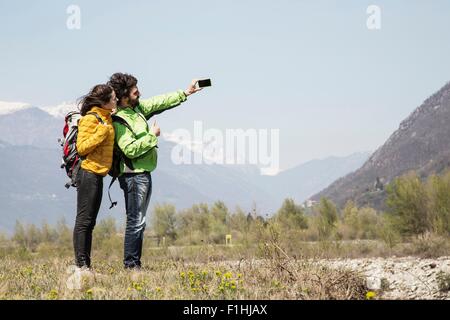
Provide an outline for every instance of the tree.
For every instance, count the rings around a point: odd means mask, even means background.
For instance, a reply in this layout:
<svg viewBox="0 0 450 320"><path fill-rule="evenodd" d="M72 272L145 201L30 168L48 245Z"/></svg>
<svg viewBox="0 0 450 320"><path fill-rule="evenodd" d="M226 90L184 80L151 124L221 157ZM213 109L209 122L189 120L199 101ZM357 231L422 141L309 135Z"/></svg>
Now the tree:
<svg viewBox="0 0 450 320"><path fill-rule="evenodd" d="M16 221L15 232L13 236L13 240L19 245L32 251L36 249L36 248L42 240L41 233L39 229L33 224L25 226L20 223L21 222Z"/></svg>
<svg viewBox="0 0 450 320"><path fill-rule="evenodd" d="M237 207L233 214L230 216L229 221L229 226L231 230L235 230L244 233L248 232L250 224L249 219L248 221L247 216L243 210L239 207Z"/></svg>
<svg viewBox="0 0 450 320"><path fill-rule="evenodd" d="M160 239L163 237L168 237L173 240L177 239L176 221L177 223L176 214L176 210L174 205L168 204L164 204L162 205L157 205L154 207L153 222L152 226L156 236Z"/></svg>
<svg viewBox="0 0 450 320"><path fill-rule="evenodd" d="M63 244L67 246L68 246L72 243L73 233L72 235L72 230L68 227L64 218L62 218L57 221L56 228L57 236L59 244Z"/></svg>
<svg viewBox="0 0 450 320"><path fill-rule="evenodd" d="M427 209L428 201L426 191L418 176L414 173L411 173L404 176L397 178L386 188L388 196L386 202L388 208L388 212L392 217L392 223L397 228L401 235L409 236L421 234L430 229L430 224L428 218Z"/></svg>
<svg viewBox="0 0 450 320"><path fill-rule="evenodd" d="M19 246L23 247L27 247L27 243L25 227L18 221L16 221L15 227L15 231L13 235L12 240L16 242Z"/></svg>
<svg viewBox="0 0 450 320"><path fill-rule="evenodd" d="M210 219L210 230L209 239L216 243L224 243L225 235L229 232L227 226L229 219L229 214L228 209L225 204L221 201L216 201L213 205L210 210L210 212L212 219Z"/></svg>
<svg viewBox="0 0 450 320"><path fill-rule="evenodd" d="M321 198L319 206L319 214L318 225L319 237L322 239L328 239L332 234L336 227L337 219L338 221L338 216L336 207L333 202L325 198Z"/></svg>
<svg viewBox="0 0 450 320"><path fill-rule="evenodd" d="M49 243L53 243L58 239L58 235L57 231L46 222L43 222L41 229L42 239L42 241Z"/></svg>
<svg viewBox="0 0 450 320"><path fill-rule="evenodd" d="M375 209L368 207L363 207L358 210L358 222L359 238L366 239L372 239L376 238L377 234L377 225L380 219Z"/></svg>
<svg viewBox="0 0 450 320"><path fill-rule="evenodd" d="M443 235L450 235L450 171L441 177L434 175L429 177L427 184L427 191L429 199L428 208L429 215L433 230L437 233Z"/></svg>
<svg viewBox="0 0 450 320"><path fill-rule="evenodd" d="M360 226L358 214L358 209L354 202L350 200L346 204L343 210L343 219L344 225L348 226L350 230L350 237L352 238L356 238L359 234L359 230Z"/></svg>
<svg viewBox="0 0 450 320"><path fill-rule="evenodd" d="M228 209L224 203L225 202L219 201L218 201L214 203L210 210L211 213L214 218L214 219L223 224L226 224L229 217L229 214Z"/></svg>
<svg viewBox="0 0 450 320"><path fill-rule="evenodd" d="M391 215L385 213L381 215L381 219L379 219L377 226L377 233L378 237L382 239L388 246L391 250L400 240L400 235L397 228L396 229L395 224Z"/></svg>
<svg viewBox="0 0 450 320"><path fill-rule="evenodd" d="M109 218L102 219L98 224L94 230L97 240L102 241L106 239L109 239L114 236L117 232L116 222L114 218L112 217L107 217Z"/></svg>
<svg viewBox="0 0 450 320"><path fill-rule="evenodd" d="M276 215L276 219L280 222L282 226L290 228L307 229L308 227L307 221L305 217L304 212L301 206L296 204L293 199L289 198L284 200L281 208L278 211Z"/></svg>

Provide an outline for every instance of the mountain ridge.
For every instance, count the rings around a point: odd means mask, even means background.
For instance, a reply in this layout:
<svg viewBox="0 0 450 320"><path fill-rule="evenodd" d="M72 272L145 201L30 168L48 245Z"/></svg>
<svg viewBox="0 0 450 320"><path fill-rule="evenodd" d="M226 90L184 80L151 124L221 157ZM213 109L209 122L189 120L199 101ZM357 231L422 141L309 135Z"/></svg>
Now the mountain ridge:
<svg viewBox="0 0 450 320"><path fill-rule="evenodd" d="M358 170L338 179L323 190L312 197L315 201L325 196L336 202L341 208L349 199L354 200L359 206L368 205L381 210L385 209L384 202L386 195L385 190L374 188L378 178L383 185L388 184L395 178L413 170L417 171L421 178L425 178L434 173L438 174L450 167L450 125L450 82L447 82L444 86L429 97L407 117L401 122L397 130L393 132L383 145L378 148Z"/></svg>

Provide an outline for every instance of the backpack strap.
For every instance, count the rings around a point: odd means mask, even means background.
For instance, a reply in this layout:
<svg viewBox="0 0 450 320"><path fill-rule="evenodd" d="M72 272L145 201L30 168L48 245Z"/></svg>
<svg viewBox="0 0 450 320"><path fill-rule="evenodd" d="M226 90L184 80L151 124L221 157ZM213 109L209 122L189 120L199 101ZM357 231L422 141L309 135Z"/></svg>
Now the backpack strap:
<svg viewBox="0 0 450 320"><path fill-rule="evenodd" d="M117 205L117 201L115 201L113 202L111 197L110 192L111 187L117 178L118 177L113 177L109 185L108 190L108 196L111 204L112 205L108 208L111 209L115 206Z"/></svg>
<svg viewBox="0 0 450 320"><path fill-rule="evenodd" d="M124 126L131 131L134 136L136 136L136 135L127 121L123 118L115 114L114 114L111 116L114 123L115 122L119 123Z"/></svg>
<svg viewBox="0 0 450 320"><path fill-rule="evenodd" d="M133 130L129 124L125 119L121 117L116 115L112 115L113 122L115 122L120 124L124 126L132 133L135 138L137 137ZM124 155L120 149L119 147L119 151L123 160L127 167L128 167L132 170L134 170L134 168L131 159L130 159Z"/></svg>
<svg viewBox="0 0 450 320"><path fill-rule="evenodd" d="M121 124L131 131L134 136L136 136L134 132L128 122L124 119L114 114L112 116L113 122L116 122ZM112 209L116 204L117 206L117 201L113 202L111 198L110 191L111 188L115 181L116 181L117 177L112 177L112 179L109 185L108 190L108 196L111 203L111 205L109 209ZM127 158L120 149L119 150L121 157L127 166L132 169L133 167L131 160L132 159Z"/></svg>
<svg viewBox="0 0 450 320"><path fill-rule="evenodd" d="M85 114L88 115L94 115L97 119L99 122L99 123L104 124L104 121L103 120L97 113L93 112L89 112Z"/></svg>

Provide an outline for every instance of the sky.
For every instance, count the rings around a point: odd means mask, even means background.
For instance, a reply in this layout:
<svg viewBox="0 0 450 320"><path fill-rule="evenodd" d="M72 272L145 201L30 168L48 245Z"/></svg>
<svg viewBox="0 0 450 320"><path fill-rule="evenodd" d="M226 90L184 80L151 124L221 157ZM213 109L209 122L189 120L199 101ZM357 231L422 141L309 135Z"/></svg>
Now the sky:
<svg viewBox="0 0 450 320"><path fill-rule="evenodd" d="M109 0L85 1L11 1L1 0L0 5L0 100L26 102L38 106L56 105L66 101L74 101L96 84L106 82L111 74L117 71L131 73L137 77L143 98L186 88L192 78L211 78L214 85L193 96L181 106L157 117L163 133L182 128L193 131L194 121L202 121L204 128L231 129L280 129L280 169L287 169L310 160L332 156L343 156L362 151L374 151L383 144L405 118L429 96L450 80L449 0L419 1L337 0L296 1L292 0L270 1L211 1L113 1ZM67 9L71 4L80 7L80 29L67 29ZM369 4L380 7L380 29L372 30L367 27Z"/></svg>

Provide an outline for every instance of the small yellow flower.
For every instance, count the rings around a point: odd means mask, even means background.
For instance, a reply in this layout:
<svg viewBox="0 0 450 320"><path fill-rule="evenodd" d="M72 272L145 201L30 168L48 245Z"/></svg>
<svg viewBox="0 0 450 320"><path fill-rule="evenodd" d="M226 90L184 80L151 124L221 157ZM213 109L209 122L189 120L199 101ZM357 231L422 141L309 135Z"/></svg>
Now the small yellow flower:
<svg viewBox="0 0 450 320"><path fill-rule="evenodd" d="M186 274L184 273L186 272L181 272L180 275L180 277L184 279Z"/></svg>
<svg viewBox="0 0 450 320"><path fill-rule="evenodd" d="M224 274L224 276L227 280L228 279L232 278L232 273L230 272L228 272Z"/></svg>
<svg viewBox="0 0 450 320"><path fill-rule="evenodd" d="M51 300L56 300L58 298L58 294L57 290L53 289L48 293L48 299Z"/></svg>
<svg viewBox="0 0 450 320"><path fill-rule="evenodd" d="M370 300L376 297L376 293L372 291L370 291L366 293L366 299L369 300Z"/></svg>
<svg viewBox="0 0 450 320"><path fill-rule="evenodd" d="M91 295L92 295L93 291L92 289L88 289L86 292L86 294Z"/></svg>
<svg viewBox="0 0 450 320"><path fill-rule="evenodd" d="M157 293L161 292L161 288L160 287L157 287L155 288L156 292L159 292Z"/></svg>
<svg viewBox="0 0 450 320"><path fill-rule="evenodd" d="M132 285L134 289L138 291L142 291L142 287L140 283L136 282L135 283L134 281Z"/></svg>

